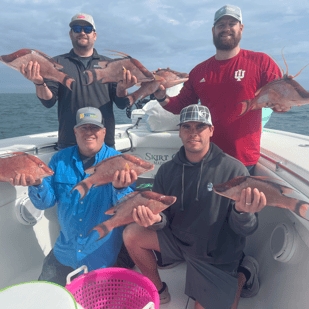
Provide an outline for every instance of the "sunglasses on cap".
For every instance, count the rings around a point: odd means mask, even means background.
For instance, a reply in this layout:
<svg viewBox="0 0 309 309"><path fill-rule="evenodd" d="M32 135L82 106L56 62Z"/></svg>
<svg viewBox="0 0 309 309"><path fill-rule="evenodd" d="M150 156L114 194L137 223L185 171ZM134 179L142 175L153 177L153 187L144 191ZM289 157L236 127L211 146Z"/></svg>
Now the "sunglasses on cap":
<svg viewBox="0 0 309 309"><path fill-rule="evenodd" d="M81 33L82 30L84 30L84 33L88 34L92 32L93 30L93 26L86 26L74 25L70 28L72 29L74 33Z"/></svg>

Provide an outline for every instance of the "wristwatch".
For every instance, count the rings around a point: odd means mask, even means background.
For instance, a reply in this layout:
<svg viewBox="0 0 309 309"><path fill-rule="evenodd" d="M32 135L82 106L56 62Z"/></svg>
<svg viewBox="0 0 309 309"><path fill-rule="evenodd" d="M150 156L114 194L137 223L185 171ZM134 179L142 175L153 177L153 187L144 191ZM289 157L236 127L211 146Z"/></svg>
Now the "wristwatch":
<svg viewBox="0 0 309 309"><path fill-rule="evenodd" d="M156 100L161 103L161 102L165 101L166 97L166 96L165 94L164 98L160 99L157 99L154 94L153 92L150 96L151 101L152 100Z"/></svg>
<svg viewBox="0 0 309 309"><path fill-rule="evenodd" d="M37 86L42 86L47 87L46 83L44 82L40 84L33 83Z"/></svg>

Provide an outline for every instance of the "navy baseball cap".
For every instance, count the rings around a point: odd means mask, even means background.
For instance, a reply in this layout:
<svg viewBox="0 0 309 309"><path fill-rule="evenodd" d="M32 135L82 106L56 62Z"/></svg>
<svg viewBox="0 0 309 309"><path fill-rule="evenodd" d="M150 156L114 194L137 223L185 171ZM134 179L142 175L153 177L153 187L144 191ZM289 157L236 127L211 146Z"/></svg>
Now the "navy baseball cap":
<svg viewBox="0 0 309 309"><path fill-rule="evenodd" d="M83 107L85 108L81 108L77 111L76 118L76 125L73 127L76 128L85 124L91 124L96 125L102 128L104 128L104 123L102 117L101 111L99 109L92 107Z"/></svg>
<svg viewBox="0 0 309 309"><path fill-rule="evenodd" d="M209 109L205 106L198 104L194 104L186 107L181 110L180 115L180 122L178 125L191 121L204 123L211 126L214 124L212 124L211 115Z"/></svg>

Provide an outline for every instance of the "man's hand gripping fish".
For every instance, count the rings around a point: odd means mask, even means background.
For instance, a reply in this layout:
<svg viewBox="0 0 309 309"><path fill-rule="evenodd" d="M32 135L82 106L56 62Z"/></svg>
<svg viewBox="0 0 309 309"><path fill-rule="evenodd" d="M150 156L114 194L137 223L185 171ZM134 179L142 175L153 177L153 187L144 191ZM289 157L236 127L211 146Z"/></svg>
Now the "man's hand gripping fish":
<svg viewBox="0 0 309 309"><path fill-rule="evenodd" d="M221 184L217 184L213 186L214 192L218 194L234 200L239 200L242 190L249 187L253 190L255 188L264 193L266 197L267 206L272 206L282 208L289 209L298 215L305 219L309 221L309 203L304 201L289 197L288 197L283 194L288 194L293 192L293 189L279 184L274 182L270 181L271 178L266 177L254 176L239 176Z"/></svg>
<svg viewBox="0 0 309 309"><path fill-rule="evenodd" d="M149 191L144 191L140 192L133 192L127 195L118 201L115 206L106 211L105 214L114 216L112 218L94 227L91 231L95 230L99 232L100 237L98 240L104 237L113 229L120 226L126 225L130 223L134 222L133 215L133 210L139 206L143 205L149 208L155 215L161 212L167 208L175 202L177 198L173 196L166 196L155 192Z"/></svg>
<svg viewBox="0 0 309 309"><path fill-rule="evenodd" d="M84 198L92 186L96 187L112 182L116 171L126 170L134 170L138 176L144 173L154 169L154 164L153 164L131 155L126 154L122 155L116 155L103 160L94 166L89 168L84 172L87 174L92 174L91 176L83 180L76 185L72 190L78 190L80 194L82 199Z"/></svg>
<svg viewBox="0 0 309 309"><path fill-rule="evenodd" d="M309 104L309 94L299 83L294 80L295 76L296 78L306 66L300 70L298 74L294 76L289 76L288 71L288 67L283 55L282 55L283 59L287 69L286 75L282 67L281 68L283 74L283 78L275 80L267 84L261 88L255 93L255 97L251 99L237 103L237 105L241 103L241 111L239 115L240 116L251 110L263 109L261 108L266 107L274 108L278 107L282 110L286 111L295 106L299 106Z"/></svg>

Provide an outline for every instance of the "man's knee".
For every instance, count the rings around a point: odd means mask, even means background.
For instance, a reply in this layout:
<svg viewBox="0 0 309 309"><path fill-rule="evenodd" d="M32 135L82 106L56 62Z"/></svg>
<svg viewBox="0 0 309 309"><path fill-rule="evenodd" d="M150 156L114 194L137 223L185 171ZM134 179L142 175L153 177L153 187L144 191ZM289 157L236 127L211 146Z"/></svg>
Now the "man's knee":
<svg viewBox="0 0 309 309"><path fill-rule="evenodd" d="M127 226L126 227L123 232L123 239L124 243L128 250L131 248L133 249L135 248L139 248L155 250L160 251L160 249L157 235L156 231L150 230L135 223L132 223Z"/></svg>
<svg viewBox="0 0 309 309"><path fill-rule="evenodd" d="M127 225L124 230L123 233L123 240L126 246L126 247L131 245L130 244L135 242L137 237L138 237L139 232L138 231L138 226L136 223L132 223L128 225Z"/></svg>

